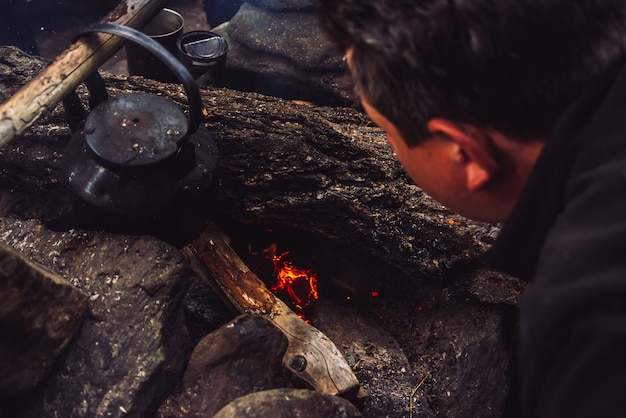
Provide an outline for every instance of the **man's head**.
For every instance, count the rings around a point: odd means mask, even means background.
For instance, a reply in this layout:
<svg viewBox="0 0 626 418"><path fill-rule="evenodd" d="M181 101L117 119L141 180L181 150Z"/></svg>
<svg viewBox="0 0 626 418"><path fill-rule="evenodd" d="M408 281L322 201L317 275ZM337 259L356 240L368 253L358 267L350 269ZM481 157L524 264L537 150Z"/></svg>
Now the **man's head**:
<svg viewBox="0 0 626 418"><path fill-rule="evenodd" d="M595 78L623 56L626 36L626 0L319 0L319 14L324 27L343 52L348 53L350 70L357 92L370 116L387 131L401 161L418 185L448 206L470 217L487 220L504 220L519 194L540 150L540 146L565 108ZM430 187L433 179L424 178L410 166L427 164L416 151L435 146L426 144L434 138L454 143L458 148L444 150L458 153L455 158L470 161L452 182L463 181L464 189L449 197L453 187L442 185L443 197ZM501 206L487 214L479 205ZM442 172L442 162L432 170ZM465 200L459 207L454 200Z"/></svg>

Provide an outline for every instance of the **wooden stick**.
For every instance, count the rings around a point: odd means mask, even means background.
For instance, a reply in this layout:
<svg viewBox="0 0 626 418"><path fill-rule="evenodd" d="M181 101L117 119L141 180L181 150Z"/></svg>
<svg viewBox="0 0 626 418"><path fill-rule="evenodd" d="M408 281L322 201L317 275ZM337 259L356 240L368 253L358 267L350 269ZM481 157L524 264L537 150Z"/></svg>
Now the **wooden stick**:
<svg viewBox="0 0 626 418"><path fill-rule="evenodd" d="M213 224L209 224L203 233L192 244L182 248L182 253L185 257L194 271L210 285L217 294L221 296L235 313L241 313L269 315L276 301L274 294L268 290L263 281L247 267L243 261L230 246L226 234Z"/></svg>
<svg viewBox="0 0 626 418"><path fill-rule="evenodd" d="M44 114L54 108L58 102L70 92L90 74L102 65L117 51L124 45L124 39L116 36L98 33L93 33L80 38L59 56L38 76L22 88L12 97L0 106L0 147L5 145L17 136L21 134ZM117 7L104 18L102 22L109 22L140 29L162 10L169 0L122 0Z"/></svg>
<svg viewBox="0 0 626 418"><path fill-rule="evenodd" d="M260 314L272 321L286 336L289 342L288 348L283 356L283 365L293 373L295 377L318 391L334 395L340 395L352 400L356 400L365 396L358 381L343 356L329 338L320 331L300 318L288 306L269 291L262 280L247 268L245 264L228 243L228 237L214 224L210 224L199 238L180 250L198 276L206 281L239 313Z"/></svg>

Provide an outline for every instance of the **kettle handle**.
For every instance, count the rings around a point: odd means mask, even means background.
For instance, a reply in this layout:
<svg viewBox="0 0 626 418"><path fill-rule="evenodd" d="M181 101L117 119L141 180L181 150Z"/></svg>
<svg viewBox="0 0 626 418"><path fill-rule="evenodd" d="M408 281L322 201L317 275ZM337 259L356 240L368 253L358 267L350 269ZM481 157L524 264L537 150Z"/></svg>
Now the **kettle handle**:
<svg viewBox="0 0 626 418"><path fill-rule="evenodd" d="M147 35L135 29L125 26L107 22L105 23L98 23L90 25L77 35L75 39L89 33L97 32L101 32L122 37L139 45L146 49L159 59L173 72L184 87L188 99L189 107L189 124L185 140L198 129L201 121L202 109L202 104L199 89L197 84L186 67L171 53L167 49ZM90 93L96 91L101 98L101 93L104 89L104 82L100 76L92 77L88 78L89 83L85 83ZM102 85L97 86L98 82Z"/></svg>

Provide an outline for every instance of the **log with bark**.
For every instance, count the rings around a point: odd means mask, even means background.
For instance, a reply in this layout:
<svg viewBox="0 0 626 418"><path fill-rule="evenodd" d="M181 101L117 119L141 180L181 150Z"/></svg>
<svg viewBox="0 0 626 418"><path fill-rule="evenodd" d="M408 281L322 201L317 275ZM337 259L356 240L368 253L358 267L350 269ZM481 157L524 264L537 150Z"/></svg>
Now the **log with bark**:
<svg viewBox="0 0 626 418"><path fill-rule="evenodd" d="M491 241L497 231L496 225L471 222L454 214L431 199L409 180L387 144L384 133L370 122L365 114L354 108L320 107L307 103L224 89L201 88L205 115L204 125L214 136L219 148L219 195L215 203L216 211L227 213L243 223L284 226L312 233L375 257L411 276L420 277L436 277L455 263L474 259ZM60 171L60 162L64 147L71 134L62 107L58 106L18 138L0 151L0 188L11 192L14 197L27 195L39 204L13 205L11 211L22 217L37 217L50 222L50 213L62 211L66 193ZM5 102L22 86L42 71L47 63L12 47L0 48L0 102ZM104 73L110 96L133 91L142 91L164 96L186 108L186 95L181 85L164 84L139 77L128 77ZM87 103L87 90L79 88L79 96Z"/></svg>

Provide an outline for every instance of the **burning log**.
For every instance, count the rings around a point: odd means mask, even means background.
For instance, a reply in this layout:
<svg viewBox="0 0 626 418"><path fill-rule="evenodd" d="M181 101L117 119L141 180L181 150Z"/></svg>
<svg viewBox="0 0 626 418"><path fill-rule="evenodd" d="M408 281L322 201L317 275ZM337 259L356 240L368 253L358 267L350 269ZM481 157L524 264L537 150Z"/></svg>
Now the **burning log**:
<svg viewBox="0 0 626 418"><path fill-rule="evenodd" d="M220 193L215 204L216 212L227 213L243 223L287 226L342 243L382 260L413 277L436 276L456 262L470 260L485 249L497 230L496 226L467 221L434 202L409 181L387 144L384 133L370 123L364 114L352 108L329 108L233 90L208 88L201 91L205 111L205 124L214 136L219 150ZM0 151L0 187L26 193L43 191L32 198L48 196L42 204L65 193L60 167L60 158L70 133L63 110L58 107L17 141ZM42 61L12 48L2 48L0 52L0 100L7 100L17 89L30 80L41 70ZM163 84L145 79L105 74L110 96L139 91L162 95L186 106L184 90L176 84Z"/></svg>
<svg viewBox="0 0 626 418"><path fill-rule="evenodd" d="M262 314L272 321L287 337L289 343L282 362L296 377L315 389L328 394L355 397L359 391L359 384L342 355L329 338L297 316L285 303L275 297L255 274L251 272L228 243L225 234L213 224L210 224L201 236L181 251L197 274L212 284L218 293L224 295L227 302L231 303L239 313L249 313Z"/></svg>
<svg viewBox="0 0 626 418"><path fill-rule="evenodd" d="M300 318L310 323L310 314L313 310L315 303L319 297L317 274L310 269L303 269L296 266L290 261L287 258L289 251L283 252L281 255L276 253L277 246L274 242L265 252L265 257L269 259L273 262L275 271L275 281L271 286L270 290L290 301L292 308Z"/></svg>

